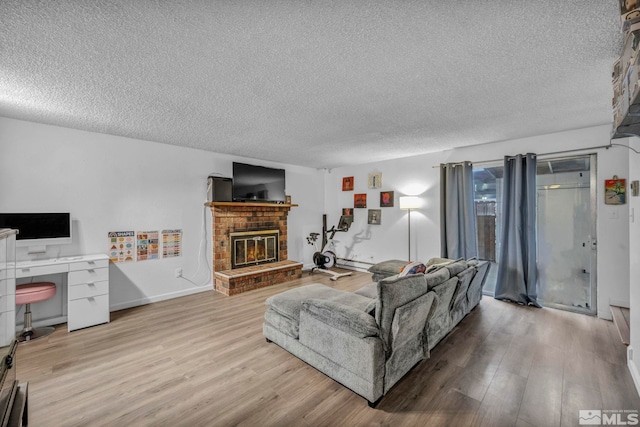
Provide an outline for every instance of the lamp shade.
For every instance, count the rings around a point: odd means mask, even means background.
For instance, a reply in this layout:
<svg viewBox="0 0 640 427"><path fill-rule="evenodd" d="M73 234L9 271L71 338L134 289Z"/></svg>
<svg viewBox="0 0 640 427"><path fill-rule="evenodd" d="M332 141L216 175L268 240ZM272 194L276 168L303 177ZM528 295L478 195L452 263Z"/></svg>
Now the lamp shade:
<svg viewBox="0 0 640 427"><path fill-rule="evenodd" d="M420 207L420 198L416 196L400 196L399 199L399 205L400 209L406 209L404 210L412 209L416 209Z"/></svg>

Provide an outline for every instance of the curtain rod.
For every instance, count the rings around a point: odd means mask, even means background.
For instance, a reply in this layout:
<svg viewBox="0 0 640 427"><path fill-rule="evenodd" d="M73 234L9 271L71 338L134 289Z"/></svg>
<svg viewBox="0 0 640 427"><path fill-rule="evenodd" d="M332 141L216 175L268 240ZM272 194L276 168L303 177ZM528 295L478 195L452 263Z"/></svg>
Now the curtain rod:
<svg viewBox="0 0 640 427"><path fill-rule="evenodd" d="M616 145L625 146L621 144L615 144L611 143L607 145L589 147L570 150L566 150L544 153L536 154L537 157L542 156L562 154L570 153L574 153L582 151L598 149L604 148L609 149ZM487 163L491 163L498 162L504 160L504 157L499 159L479 161L477 162L471 162L475 165ZM461 165L466 162L454 162L450 165ZM440 168L440 165L435 165L431 168Z"/></svg>

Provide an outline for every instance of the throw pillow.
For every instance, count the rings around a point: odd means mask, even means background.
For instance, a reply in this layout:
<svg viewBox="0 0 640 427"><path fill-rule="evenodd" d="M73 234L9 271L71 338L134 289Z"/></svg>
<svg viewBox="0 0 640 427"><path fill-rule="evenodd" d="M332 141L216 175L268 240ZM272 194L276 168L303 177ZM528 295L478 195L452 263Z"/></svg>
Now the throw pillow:
<svg viewBox="0 0 640 427"><path fill-rule="evenodd" d="M421 274L425 273L426 269L426 267L423 263L419 262L412 262L407 264L402 268L402 269L398 275L399 277L403 277L408 275Z"/></svg>
<svg viewBox="0 0 640 427"><path fill-rule="evenodd" d="M394 260L389 260L378 263L372 266L368 270L369 272L374 273L396 275L407 263L407 261L392 259Z"/></svg>

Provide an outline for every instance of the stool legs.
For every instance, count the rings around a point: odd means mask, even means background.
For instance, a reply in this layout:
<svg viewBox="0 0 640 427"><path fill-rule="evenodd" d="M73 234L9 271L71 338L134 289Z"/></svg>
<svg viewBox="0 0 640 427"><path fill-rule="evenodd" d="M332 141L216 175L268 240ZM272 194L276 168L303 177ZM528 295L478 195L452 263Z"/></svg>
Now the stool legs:
<svg viewBox="0 0 640 427"><path fill-rule="evenodd" d="M24 322L24 326L22 330L16 335L16 339L20 342L29 342L34 340L40 338L50 335L56 329L53 327L48 327L32 328L32 313L30 307L30 303L25 304Z"/></svg>

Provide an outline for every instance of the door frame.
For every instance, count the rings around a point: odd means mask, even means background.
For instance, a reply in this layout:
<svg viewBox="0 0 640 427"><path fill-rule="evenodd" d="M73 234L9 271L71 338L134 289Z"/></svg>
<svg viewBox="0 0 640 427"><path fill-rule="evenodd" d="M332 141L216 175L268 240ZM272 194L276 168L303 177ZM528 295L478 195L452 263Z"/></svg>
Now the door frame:
<svg viewBox="0 0 640 427"><path fill-rule="evenodd" d="M560 157L546 156L540 160L551 161L589 157L589 164L590 206L590 218L591 222L590 233L590 241L591 245L590 252L590 284L591 288L590 297L590 307L589 309L552 303L544 303L543 306L583 314L597 316L597 295L598 291L597 274L597 154L592 153L590 154L581 154L572 156Z"/></svg>

